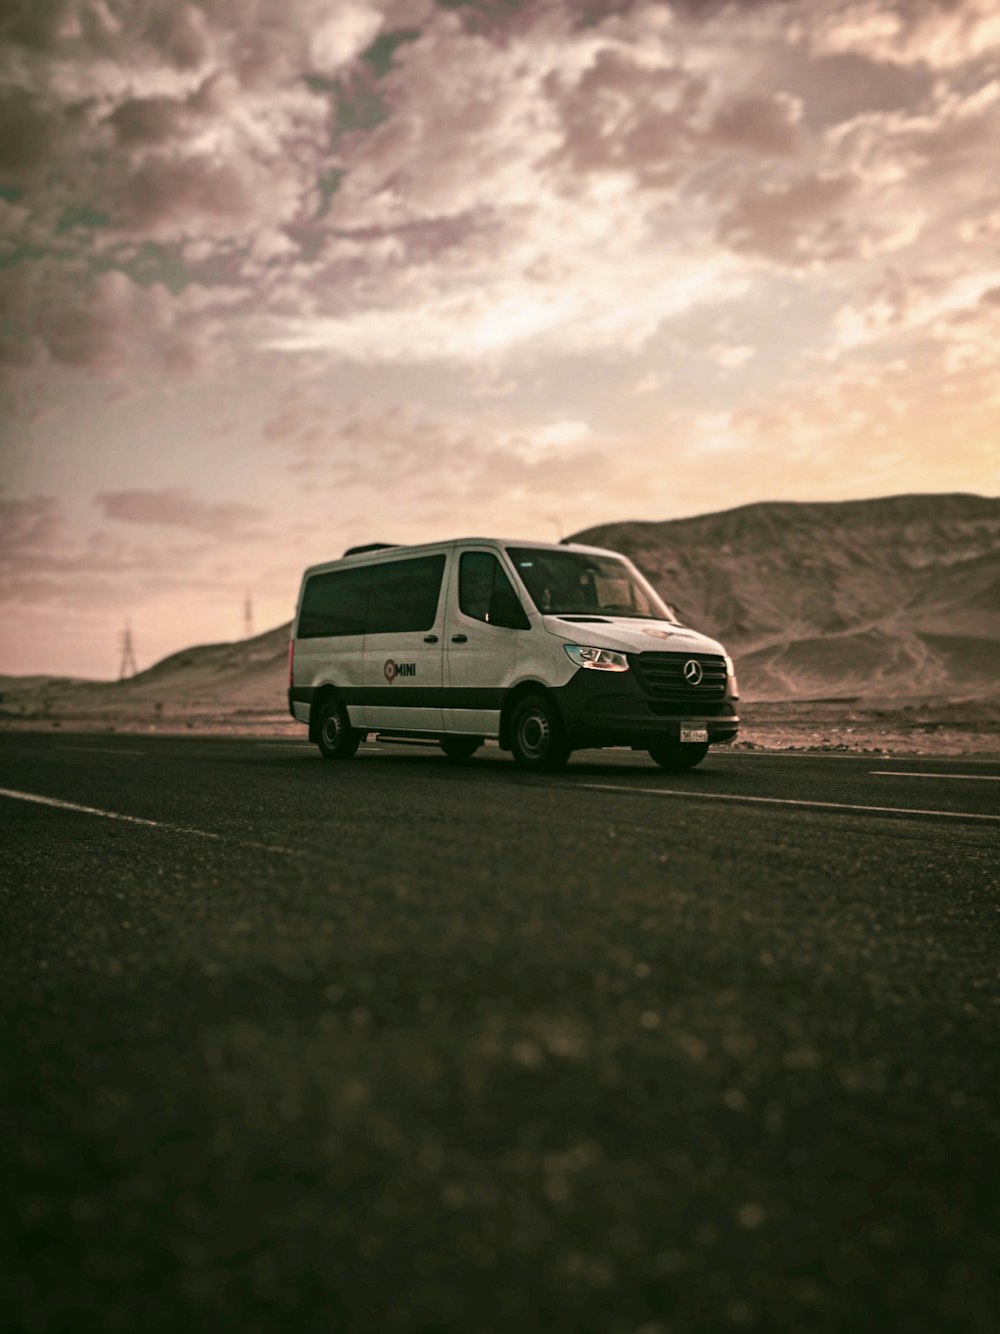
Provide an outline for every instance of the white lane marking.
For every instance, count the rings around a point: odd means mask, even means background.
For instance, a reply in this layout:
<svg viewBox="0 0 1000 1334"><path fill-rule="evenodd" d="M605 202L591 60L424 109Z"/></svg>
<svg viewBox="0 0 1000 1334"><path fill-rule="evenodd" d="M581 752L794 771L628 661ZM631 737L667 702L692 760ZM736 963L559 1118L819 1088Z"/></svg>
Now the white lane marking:
<svg viewBox="0 0 1000 1334"><path fill-rule="evenodd" d="M125 814L108 811L41 795L0 788L0 796L90 815L204 838L221 842L225 836L221 834ZM272 845L240 840L242 846L267 851L289 853L295 850Z"/></svg>
<svg viewBox="0 0 1000 1334"><path fill-rule="evenodd" d="M956 779L976 781L1000 781L1000 775L984 775L898 771L870 771L871 774L881 776L900 776L920 778L945 779Z"/></svg>
<svg viewBox="0 0 1000 1334"><path fill-rule="evenodd" d="M711 793L689 790L636 787L623 785L574 783L571 790L595 790L677 797L686 797L699 799L826 809L866 813L884 813L978 820L1000 823L1000 815L890 807L798 799L788 799L737 794Z"/></svg>
<svg viewBox="0 0 1000 1334"><path fill-rule="evenodd" d="M0 788L0 796L97 816L145 826L163 828L218 840L221 835L129 815L104 810L41 795Z"/></svg>
<svg viewBox="0 0 1000 1334"><path fill-rule="evenodd" d="M713 749L711 756L713 761L720 759L768 759L839 760L870 761L874 756L858 751L824 751L819 749L775 750L756 749L752 751L717 751ZM893 758L887 754L885 758Z"/></svg>
<svg viewBox="0 0 1000 1334"><path fill-rule="evenodd" d="M846 751L758 749L751 751L724 750L712 747L711 758L713 762L720 759L763 759L848 760L872 762L877 757L888 761L903 762L952 762L958 759L964 764L987 764L996 762L995 755L974 756L924 755L894 755L887 751Z"/></svg>

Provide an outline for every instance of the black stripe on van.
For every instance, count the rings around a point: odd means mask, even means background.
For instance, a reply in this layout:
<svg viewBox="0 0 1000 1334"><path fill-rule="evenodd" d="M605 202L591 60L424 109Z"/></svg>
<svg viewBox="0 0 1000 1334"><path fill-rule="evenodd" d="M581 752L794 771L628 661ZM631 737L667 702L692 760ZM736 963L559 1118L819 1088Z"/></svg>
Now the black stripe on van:
<svg viewBox="0 0 1000 1334"><path fill-rule="evenodd" d="M505 693L503 688L473 687L428 687L400 686L395 684L382 686L336 687L337 694L348 705L379 705L388 707L441 708L500 711ZM293 686L289 690L289 703L311 703L322 687Z"/></svg>

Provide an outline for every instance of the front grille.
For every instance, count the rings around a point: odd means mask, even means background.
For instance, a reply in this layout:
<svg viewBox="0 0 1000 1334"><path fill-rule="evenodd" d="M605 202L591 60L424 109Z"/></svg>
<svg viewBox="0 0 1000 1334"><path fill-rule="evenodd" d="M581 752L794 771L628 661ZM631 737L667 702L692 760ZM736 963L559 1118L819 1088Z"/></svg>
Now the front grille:
<svg viewBox="0 0 1000 1334"><path fill-rule="evenodd" d="M642 688L657 699L692 705L702 701L717 701L724 698L726 686L726 668L724 658L718 655L678 652L647 652L629 656L630 663ZM693 686L684 677L685 663L696 661L702 669L702 681Z"/></svg>

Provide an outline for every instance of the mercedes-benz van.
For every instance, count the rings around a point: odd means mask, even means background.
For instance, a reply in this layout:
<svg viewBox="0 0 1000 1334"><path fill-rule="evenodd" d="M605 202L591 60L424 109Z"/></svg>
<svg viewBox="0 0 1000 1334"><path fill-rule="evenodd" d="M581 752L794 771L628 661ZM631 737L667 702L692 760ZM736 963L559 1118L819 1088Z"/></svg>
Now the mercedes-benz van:
<svg viewBox="0 0 1000 1334"><path fill-rule="evenodd" d="M569 543L556 545L473 537L411 547L353 547L343 558L305 570L293 624L289 664L289 709L328 760L348 760L366 736L436 740L450 758L466 758L491 737L525 769L552 770L564 764L574 749L613 746L644 750L667 771L685 771L702 761L710 745L729 742L738 734L738 691L733 663L721 644L683 625L626 557L611 551Z"/></svg>

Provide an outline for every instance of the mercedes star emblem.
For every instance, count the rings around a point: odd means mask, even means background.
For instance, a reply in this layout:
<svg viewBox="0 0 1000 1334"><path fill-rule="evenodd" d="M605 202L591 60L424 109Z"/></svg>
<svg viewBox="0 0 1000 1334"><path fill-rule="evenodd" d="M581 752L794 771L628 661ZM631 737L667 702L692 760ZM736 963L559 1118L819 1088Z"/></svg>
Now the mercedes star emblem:
<svg viewBox="0 0 1000 1334"><path fill-rule="evenodd" d="M686 682L690 685L695 686L701 683L703 676L703 670L701 665L697 660L691 659L684 664L683 671L683 675Z"/></svg>

